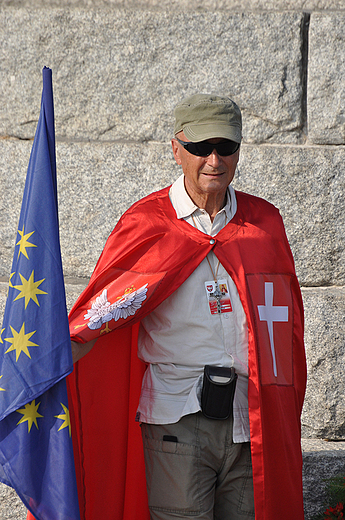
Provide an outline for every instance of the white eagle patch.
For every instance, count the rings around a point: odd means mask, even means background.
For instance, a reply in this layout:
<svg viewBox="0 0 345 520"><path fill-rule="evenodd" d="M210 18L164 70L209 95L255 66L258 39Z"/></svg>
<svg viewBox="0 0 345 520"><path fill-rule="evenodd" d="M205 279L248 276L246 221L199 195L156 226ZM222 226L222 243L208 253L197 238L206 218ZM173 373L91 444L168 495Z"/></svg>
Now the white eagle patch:
<svg viewBox="0 0 345 520"><path fill-rule="evenodd" d="M97 297L91 308L87 312L84 316L85 320L89 319L88 327L91 329L97 329L101 328L102 324L106 323L112 320L117 321L121 318L125 319L135 314L137 310L141 307L142 303L146 298L147 288L147 284L146 284L137 290L130 292L126 292L114 303L110 303L107 298L107 289L104 289L101 295Z"/></svg>

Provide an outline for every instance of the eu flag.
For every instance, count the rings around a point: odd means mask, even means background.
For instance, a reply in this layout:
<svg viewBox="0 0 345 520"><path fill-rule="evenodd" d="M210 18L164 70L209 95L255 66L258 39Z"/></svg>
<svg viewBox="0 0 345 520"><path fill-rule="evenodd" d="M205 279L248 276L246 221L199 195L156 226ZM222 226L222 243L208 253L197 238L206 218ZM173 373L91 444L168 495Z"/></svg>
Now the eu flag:
<svg viewBox="0 0 345 520"><path fill-rule="evenodd" d="M65 377L71 372L73 367L59 239L57 195L52 71L44 67L41 110L30 158L24 192L3 323L0 336L0 481L13 487L31 513L39 520L80 520L79 512Z"/></svg>

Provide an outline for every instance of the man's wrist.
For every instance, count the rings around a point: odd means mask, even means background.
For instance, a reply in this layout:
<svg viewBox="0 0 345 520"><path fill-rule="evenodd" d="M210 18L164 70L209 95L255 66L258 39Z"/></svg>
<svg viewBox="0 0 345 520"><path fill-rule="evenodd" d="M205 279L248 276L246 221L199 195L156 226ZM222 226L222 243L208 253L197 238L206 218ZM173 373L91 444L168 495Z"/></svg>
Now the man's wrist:
<svg viewBox="0 0 345 520"><path fill-rule="evenodd" d="M79 343L72 340L71 343L72 353L73 363L75 363L78 361L87 354L91 350L94 345L96 341L96 339L95 339L85 343Z"/></svg>

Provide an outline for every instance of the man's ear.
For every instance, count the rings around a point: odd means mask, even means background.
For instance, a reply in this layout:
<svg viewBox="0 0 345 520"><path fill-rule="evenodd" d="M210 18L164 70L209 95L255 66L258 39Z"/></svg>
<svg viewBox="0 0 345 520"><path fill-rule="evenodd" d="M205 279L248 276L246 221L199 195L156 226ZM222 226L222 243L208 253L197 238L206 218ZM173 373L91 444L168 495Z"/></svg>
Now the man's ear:
<svg viewBox="0 0 345 520"><path fill-rule="evenodd" d="M177 140L173 138L171 141L174 158L178 165L181 165L180 150L180 146L179 148Z"/></svg>

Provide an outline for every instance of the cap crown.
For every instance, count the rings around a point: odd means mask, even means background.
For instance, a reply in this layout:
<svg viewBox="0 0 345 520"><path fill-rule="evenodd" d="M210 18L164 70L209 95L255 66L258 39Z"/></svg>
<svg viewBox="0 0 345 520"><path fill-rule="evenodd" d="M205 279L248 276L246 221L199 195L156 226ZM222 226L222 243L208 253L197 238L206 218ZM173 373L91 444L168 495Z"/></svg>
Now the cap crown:
<svg viewBox="0 0 345 520"><path fill-rule="evenodd" d="M183 131L187 139L193 142L198 142L213 138L225 138L240 143L242 138L242 123L241 112L237 104L229 98L215 95L201 94L197 94L186 98L179 103L175 109L175 123L174 134Z"/></svg>

